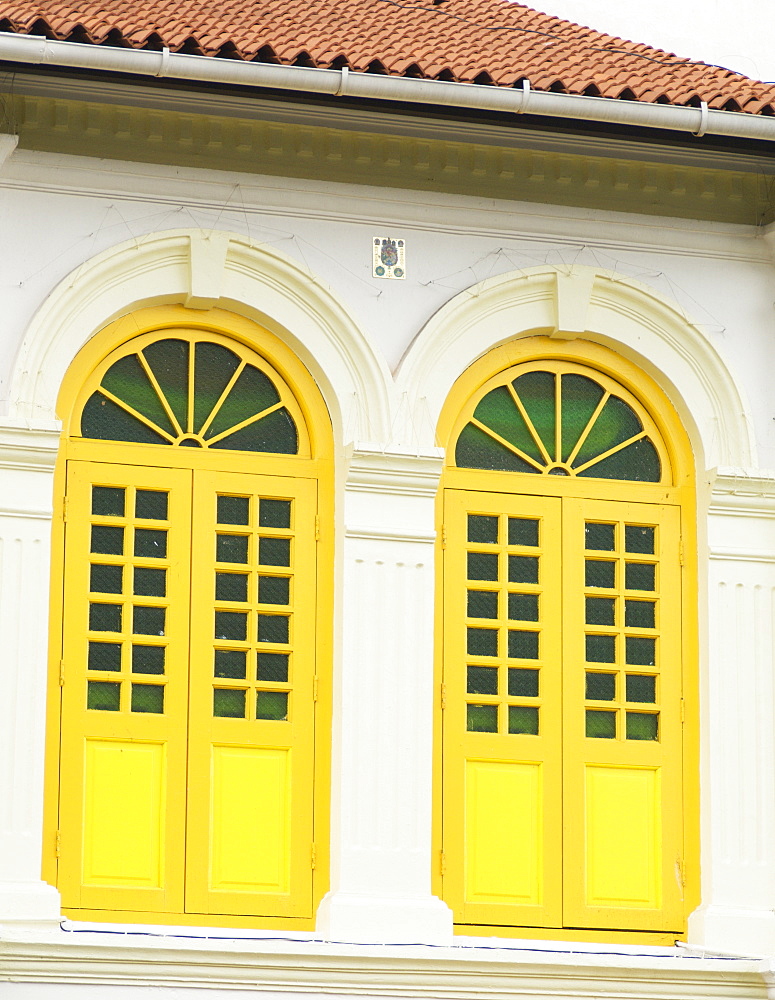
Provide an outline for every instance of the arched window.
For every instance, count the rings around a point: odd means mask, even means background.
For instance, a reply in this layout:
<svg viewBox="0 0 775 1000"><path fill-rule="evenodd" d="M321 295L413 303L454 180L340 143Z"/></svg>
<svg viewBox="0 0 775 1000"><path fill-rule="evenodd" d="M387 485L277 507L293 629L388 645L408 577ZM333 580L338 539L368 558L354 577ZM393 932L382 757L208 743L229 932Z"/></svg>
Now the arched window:
<svg viewBox="0 0 775 1000"><path fill-rule="evenodd" d="M692 816L686 814L695 780L692 750L685 752L684 699L693 700L692 596L681 577L686 548L693 538L690 465L685 436L661 390L632 366L601 348L577 343L572 353L552 345L545 356L506 365L488 381L481 377L487 358L461 380L444 417L449 443L443 493L443 670L442 893L460 924L556 934L619 930L671 935L682 932L697 875Z"/></svg>
<svg viewBox="0 0 775 1000"><path fill-rule="evenodd" d="M326 557L318 546L320 510L329 518L330 428L318 388L297 360L270 335L234 317L232 325L256 347L211 328L158 323L112 350L95 365L88 359L72 366L70 397L63 463L65 490L61 591L55 630L61 642L61 723L57 805L57 879L66 912L84 919L184 922L254 923L282 917L304 927L324 889L315 870L315 854L325 857L326 803L315 773L325 769L326 717L317 700L318 676L327 677Z"/></svg>

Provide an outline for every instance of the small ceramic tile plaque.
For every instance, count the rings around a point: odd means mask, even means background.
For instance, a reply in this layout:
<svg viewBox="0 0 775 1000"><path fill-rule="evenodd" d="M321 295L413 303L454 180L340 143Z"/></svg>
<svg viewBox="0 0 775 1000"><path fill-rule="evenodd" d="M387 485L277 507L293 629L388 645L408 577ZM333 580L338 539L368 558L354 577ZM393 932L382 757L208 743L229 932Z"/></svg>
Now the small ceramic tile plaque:
<svg viewBox="0 0 775 1000"><path fill-rule="evenodd" d="M404 279L406 275L405 266L405 241L401 239L394 239L390 237L382 237L374 236L373 241L373 276L379 278Z"/></svg>

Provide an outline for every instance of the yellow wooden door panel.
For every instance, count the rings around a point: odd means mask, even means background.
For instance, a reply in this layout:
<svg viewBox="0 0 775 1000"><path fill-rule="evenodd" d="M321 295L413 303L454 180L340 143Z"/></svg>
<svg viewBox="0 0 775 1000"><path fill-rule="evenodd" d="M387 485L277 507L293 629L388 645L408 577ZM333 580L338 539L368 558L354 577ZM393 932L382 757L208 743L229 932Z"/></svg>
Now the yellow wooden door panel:
<svg viewBox="0 0 775 1000"><path fill-rule="evenodd" d="M65 526L62 717L59 818L61 845L59 884L65 908L174 911L182 907L184 870L181 849L185 835L185 782L188 669L188 595L190 536L191 472L120 466L105 463L69 462L67 474L67 518Z"/></svg>
<svg viewBox="0 0 775 1000"><path fill-rule="evenodd" d="M464 923L558 926L561 918L561 795L560 500L447 489L443 507L447 544L444 554L444 754L443 841L445 858L444 897L454 909L456 921Z"/></svg>
<svg viewBox="0 0 775 1000"><path fill-rule="evenodd" d="M313 480L196 471L195 475L192 592L189 779L186 912L312 916L313 770L314 726L316 559L315 524L317 493Z"/></svg>
<svg viewBox="0 0 775 1000"><path fill-rule="evenodd" d="M588 765L585 769L586 844L584 867L587 874L586 901L590 907L636 907L659 910L662 900L662 883L660 863L662 852L662 831L660 769Z"/></svg>
<svg viewBox="0 0 775 1000"><path fill-rule="evenodd" d="M162 889L165 869L166 747L164 743L145 743L124 741L87 739L85 753L85 779L83 884L87 886L117 886Z"/></svg>
<svg viewBox="0 0 775 1000"><path fill-rule="evenodd" d="M282 749L212 746L212 786L210 808L210 819L212 830L211 859L211 888L217 892L252 892L287 894L290 888L290 796L291 751ZM246 795L246 789L255 790L255 794Z"/></svg>
<svg viewBox="0 0 775 1000"><path fill-rule="evenodd" d="M542 905L544 888L542 883L544 830L543 777L541 762L513 763L509 761L485 761L469 759L466 763L465 785L466 797L465 885L468 901L479 903L514 904L537 907Z"/></svg>
<svg viewBox="0 0 775 1000"><path fill-rule="evenodd" d="M680 931L682 925L683 799L681 713L682 679L681 595L679 549L680 509L663 505L567 499L563 507L564 641L564 920L566 926Z"/></svg>

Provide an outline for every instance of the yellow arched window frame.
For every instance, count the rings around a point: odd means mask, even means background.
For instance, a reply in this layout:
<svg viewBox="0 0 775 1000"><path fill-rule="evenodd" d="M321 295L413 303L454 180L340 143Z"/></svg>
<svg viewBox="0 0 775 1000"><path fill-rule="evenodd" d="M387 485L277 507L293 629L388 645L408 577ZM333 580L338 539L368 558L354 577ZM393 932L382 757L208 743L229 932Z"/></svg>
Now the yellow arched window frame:
<svg viewBox="0 0 775 1000"><path fill-rule="evenodd" d="M439 502L438 671L441 695L436 725L437 769L434 834L442 862L435 874L436 889L453 909L458 932L535 937L669 942L682 935L699 893L695 503L692 453L686 433L665 393L638 367L600 345L535 337L504 345L477 361L455 384L440 418L439 437L447 451Z"/></svg>
<svg viewBox="0 0 775 1000"><path fill-rule="evenodd" d="M316 383L296 356L275 335L232 313L167 307L141 310L100 331L78 354L63 383L58 404L65 431L56 475L57 513L53 547L52 634L44 876L60 888L65 913L84 920L312 928L317 904L327 888L330 715L332 444L330 419Z"/></svg>

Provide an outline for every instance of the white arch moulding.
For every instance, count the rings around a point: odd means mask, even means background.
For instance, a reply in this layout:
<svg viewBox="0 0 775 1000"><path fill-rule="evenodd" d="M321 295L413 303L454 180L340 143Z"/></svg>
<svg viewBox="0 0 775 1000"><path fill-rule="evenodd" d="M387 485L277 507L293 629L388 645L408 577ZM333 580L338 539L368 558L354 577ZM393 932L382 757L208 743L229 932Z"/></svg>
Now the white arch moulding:
<svg viewBox="0 0 775 1000"><path fill-rule="evenodd" d="M191 229L160 232L119 244L80 265L52 291L31 322L16 357L10 381L8 414L11 422L47 424L54 420L57 394L67 368L88 339L112 321L145 306L180 303L196 310L219 306L259 323L290 346L310 371L323 392L333 421L335 438L344 445L351 439L385 440L389 433L393 384L387 365L330 287L289 256L230 232Z"/></svg>
<svg viewBox="0 0 775 1000"><path fill-rule="evenodd" d="M426 448L436 443L426 437L434 428L453 383L470 364L493 348L515 339L539 334L564 339L582 338L608 346L644 369L663 388L677 410L691 438L699 470L720 467L750 468L757 463L747 403L728 365L697 324L688 319L681 308L643 283L609 271L577 266L561 269L542 267L511 272L485 280L456 295L432 317L409 348L399 368L397 384L406 417L400 432L406 444Z"/></svg>

